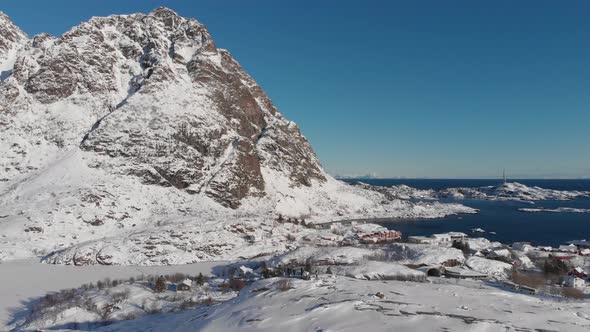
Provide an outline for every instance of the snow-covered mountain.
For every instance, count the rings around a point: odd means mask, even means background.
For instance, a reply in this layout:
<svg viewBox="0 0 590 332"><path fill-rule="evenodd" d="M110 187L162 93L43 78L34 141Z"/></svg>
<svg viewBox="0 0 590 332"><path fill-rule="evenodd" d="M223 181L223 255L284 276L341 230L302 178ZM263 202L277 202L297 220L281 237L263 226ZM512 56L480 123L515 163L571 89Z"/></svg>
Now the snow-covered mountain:
<svg viewBox="0 0 590 332"><path fill-rule="evenodd" d="M120 174L138 177L145 183L173 187L193 193L203 193L226 206L236 208L244 197L264 195L265 191L264 171L276 171L292 186L310 186L313 182L322 183L327 181L315 155L296 125L284 118L256 83L243 70L227 51L217 48L204 25L195 20L182 18L167 8L159 8L147 15L143 14L97 17L74 28L59 38L43 35L33 37L18 54L12 75L4 86L16 93L4 96L2 103L7 109L2 119L13 135L5 137L11 158L7 175L9 179L39 165L26 156L44 151L47 145L56 150L67 150L77 147L105 157L100 164ZM24 125L13 112L23 112L26 106L31 119ZM24 128L30 135L20 142L9 142L17 134L23 134Z"/></svg>
<svg viewBox="0 0 590 332"><path fill-rule="evenodd" d="M168 8L158 8L150 13L95 17L58 37L42 34L28 38L4 15L0 15L0 57L4 69L0 89L0 226L2 230L0 260L57 252L50 258L52 262L86 264L165 264L253 255L274 250L283 250L289 245L283 241L291 226L275 225L273 220L278 217L318 220L379 217L434 217L474 211L461 205L423 204L389 198L378 192L350 186L335 180L324 172L313 150L295 123L284 118L258 85L241 67L228 51L217 48L205 26L193 19L183 18ZM251 239L268 238L266 242Z"/></svg>

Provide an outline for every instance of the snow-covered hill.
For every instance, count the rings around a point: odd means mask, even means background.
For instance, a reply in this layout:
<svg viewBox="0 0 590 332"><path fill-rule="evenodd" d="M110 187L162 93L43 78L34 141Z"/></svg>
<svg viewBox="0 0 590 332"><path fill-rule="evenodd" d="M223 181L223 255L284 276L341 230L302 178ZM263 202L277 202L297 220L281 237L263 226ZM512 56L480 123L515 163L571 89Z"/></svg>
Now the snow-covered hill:
<svg viewBox="0 0 590 332"><path fill-rule="evenodd" d="M242 290L238 297L220 305L181 312L149 316L137 320L121 322L101 328L96 331L137 331L141 330L202 331L276 331L278 326L284 331L434 331L438 330L453 331L531 331L535 330L566 331L587 331L590 326L587 302L561 302L505 291L498 284L474 281L446 280L430 283L415 283L400 281L387 281L379 282L335 276L323 276L317 280L308 281L292 280L292 289L284 290L279 287L280 279L261 280Z"/></svg>
<svg viewBox="0 0 590 332"><path fill-rule="evenodd" d="M440 190L428 189L419 189L403 185L395 185L387 187L374 186L363 183L354 183L358 187L377 191L382 193L391 199L423 199L434 200L444 198L449 198L461 200L466 199L501 200L528 201L557 200L570 200L590 197L590 191L572 191L548 189L535 186L529 186L516 182L508 182L493 186L445 188Z"/></svg>
<svg viewBox="0 0 590 332"><path fill-rule="evenodd" d="M508 182L497 186L488 186L476 188L450 188L442 191L440 196L445 197L450 197L458 199L473 198L478 199L501 200L514 200L529 201L552 200L569 200L581 197L590 197L590 192L586 191L566 191L541 188L537 186L530 187L517 182Z"/></svg>
<svg viewBox="0 0 590 332"><path fill-rule="evenodd" d="M325 173L311 147L296 125L282 116L262 90L225 49L217 48L205 26L193 19L184 18L166 8L158 8L150 13L94 17L58 37L42 34L28 38L4 15L0 15L0 59L4 73L0 86L0 227L0 260L52 254L46 261L69 264L168 264L254 256L261 253L285 250L294 245L285 239L296 228L308 233L314 230L290 223L278 224L277 217L319 222L337 219L383 217L439 217L455 213L474 213L472 209L457 204L419 203L391 198L379 192L350 186L334 179Z"/></svg>

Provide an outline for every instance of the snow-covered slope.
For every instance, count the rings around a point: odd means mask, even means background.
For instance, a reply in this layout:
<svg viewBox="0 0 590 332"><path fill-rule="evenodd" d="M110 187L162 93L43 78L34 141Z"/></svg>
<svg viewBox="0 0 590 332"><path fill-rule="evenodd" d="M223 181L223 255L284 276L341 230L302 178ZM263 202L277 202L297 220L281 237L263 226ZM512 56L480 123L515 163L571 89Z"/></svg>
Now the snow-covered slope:
<svg viewBox="0 0 590 332"><path fill-rule="evenodd" d="M150 316L136 320L117 323L98 329L98 331L137 331L141 330L200 331L275 331L279 328L285 331L445 331L531 331L535 330L568 331L587 331L590 326L588 302L559 302L522 294L512 293L478 282L453 280L446 283L417 283L393 281L378 282L339 277L325 277L318 280L306 281L296 280L292 282L293 289L282 290L276 285L281 281L276 279L261 280L242 290L237 298L220 305L182 312ZM380 292L383 298L376 296Z"/></svg>
<svg viewBox="0 0 590 332"><path fill-rule="evenodd" d="M455 213L474 213L472 209L457 204L417 203L387 197L381 193L347 185L326 175L311 147L296 125L282 116L262 90L226 50L217 48L205 26L193 19L184 18L166 8L158 8L150 13L94 17L58 37L42 34L27 39L3 14L0 21L1 31L11 31L0 42L0 56L13 52L15 61L10 73L0 84L0 162L3 166L0 176L0 226L3 230L0 245L0 260L58 252L48 260L56 263L103 264L165 264L244 256L285 249L284 236L289 233L289 225L273 225L277 216L318 221L353 218L388 217L439 217ZM236 231L237 224L248 224L248 231ZM253 239L267 238L267 243Z"/></svg>
<svg viewBox="0 0 590 332"><path fill-rule="evenodd" d="M467 266L475 271L489 275L495 277L504 279L508 277L510 271L512 270L513 266L504 262L484 258L480 257L472 256L466 262Z"/></svg>

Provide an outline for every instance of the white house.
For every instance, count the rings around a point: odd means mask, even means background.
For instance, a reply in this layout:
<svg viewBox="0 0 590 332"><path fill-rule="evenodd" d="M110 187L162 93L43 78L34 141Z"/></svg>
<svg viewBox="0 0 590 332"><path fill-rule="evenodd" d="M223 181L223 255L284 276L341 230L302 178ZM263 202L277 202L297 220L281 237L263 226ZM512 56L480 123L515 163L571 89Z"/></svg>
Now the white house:
<svg viewBox="0 0 590 332"><path fill-rule="evenodd" d="M421 236L410 236L408 237L408 241L409 243L426 244L438 244L437 240L431 237Z"/></svg>
<svg viewBox="0 0 590 332"><path fill-rule="evenodd" d="M528 242L516 242L512 244L512 248L515 250L526 252L533 250L535 248Z"/></svg>
<svg viewBox="0 0 590 332"><path fill-rule="evenodd" d="M450 233L433 234L429 237L421 236L408 236L408 242L413 243L426 244L446 246L452 246L453 242L457 241L461 242L468 238L467 234L459 232L448 232Z"/></svg>
<svg viewBox="0 0 590 332"><path fill-rule="evenodd" d="M253 275L254 273L253 269L250 268L242 265L236 271L235 276L238 278L247 278Z"/></svg>
<svg viewBox="0 0 590 332"><path fill-rule="evenodd" d="M190 279L186 279L176 285L176 290L177 292L182 291L190 291L192 286L192 280Z"/></svg>
<svg viewBox="0 0 590 332"><path fill-rule="evenodd" d="M568 275L565 285L568 287L578 288L582 288L585 286L585 282L583 279L571 274L572 275Z"/></svg>
<svg viewBox="0 0 590 332"><path fill-rule="evenodd" d="M450 236L451 240L451 242L456 241L463 241L468 238L468 235L464 233L460 232L448 232L450 233L446 233Z"/></svg>
<svg viewBox="0 0 590 332"><path fill-rule="evenodd" d="M569 245L560 245L558 249L559 251L564 252L569 252L573 253L577 252L577 247L575 245L571 244Z"/></svg>
<svg viewBox="0 0 590 332"><path fill-rule="evenodd" d="M590 249L590 241L584 240L575 240L577 241L572 241L568 242L568 244L573 245L580 249Z"/></svg>
<svg viewBox="0 0 590 332"><path fill-rule="evenodd" d="M446 233L441 233L443 234L434 234L433 233L432 238L434 238L437 243L442 244L452 244L450 234Z"/></svg>

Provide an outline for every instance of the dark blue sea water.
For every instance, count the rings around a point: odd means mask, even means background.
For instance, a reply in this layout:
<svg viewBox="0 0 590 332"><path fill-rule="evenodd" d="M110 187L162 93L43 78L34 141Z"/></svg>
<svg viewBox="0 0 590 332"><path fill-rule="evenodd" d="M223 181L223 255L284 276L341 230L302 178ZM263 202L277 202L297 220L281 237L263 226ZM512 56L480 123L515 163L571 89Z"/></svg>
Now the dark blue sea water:
<svg viewBox="0 0 590 332"><path fill-rule="evenodd" d="M569 207L590 209L590 199L578 199L569 201L540 201L533 204L507 201L463 200L445 200L449 202L457 202L480 210L480 214L470 215L452 216L438 219L396 220L384 223L386 227L401 231L405 236L414 235L428 235L451 231L461 231L473 236L482 236L494 241L505 243L510 243L518 241L529 241L536 245L544 245L557 246L570 240L579 239L590 239L590 213L554 213L548 212L530 213L518 211L519 208L532 207L542 207L546 208ZM497 185L502 181L498 180L412 179L363 179L362 181L369 184L386 186L403 184L420 189L440 189L452 187L476 187L492 185ZM590 180L511 180L530 186L538 186L543 188L561 190L581 190L590 191ZM472 228L481 228L487 231L495 231L496 235L488 234L470 234ZM345 180L352 182L356 180Z"/></svg>

